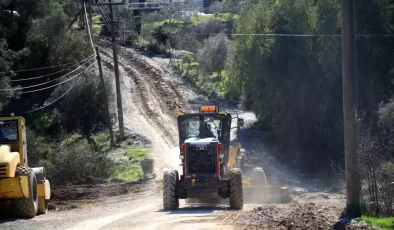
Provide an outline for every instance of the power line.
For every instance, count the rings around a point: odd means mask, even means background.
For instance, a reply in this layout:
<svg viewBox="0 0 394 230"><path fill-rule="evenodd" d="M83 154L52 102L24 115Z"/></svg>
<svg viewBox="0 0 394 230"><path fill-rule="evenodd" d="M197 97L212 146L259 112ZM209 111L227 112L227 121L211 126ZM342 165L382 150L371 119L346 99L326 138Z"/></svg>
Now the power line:
<svg viewBox="0 0 394 230"><path fill-rule="evenodd" d="M83 79L81 78L76 82L64 93L56 99L51 102L47 104L45 104L39 108L32 110L24 112L18 113L19 114L27 114L35 112L43 109L50 106L62 98L70 92L76 85L77 84ZM91 65L82 73L86 73L92 65ZM0 114L1 116L5 116L9 114Z"/></svg>
<svg viewBox="0 0 394 230"><path fill-rule="evenodd" d="M36 92L41 91L52 88L65 83L79 76L83 73L84 73L86 72L82 72L66 80L54 85L39 89L35 90L21 92L20 94L23 94ZM93 61L89 66L88 68L90 68L94 63ZM1 94L9 94L7 93L0 93Z"/></svg>
<svg viewBox="0 0 394 230"><path fill-rule="evenodd" d="M86 60L95 56L94 54L85 59L84 60L71 63L57 65L44 67L28 69L7 71L1 72L0 73L1 74L3 74L13 72L22 72L33 71L37 70L48 69L58 67L70 65L75 65L80 63Z"/></svg>
<svg viewBox="0 0 394 230"><path fill-rule="evenodd" d="M229 33L224 33L225 35L236 36L263 36L282 37L342 37L342 35L340 34L284 34L268 33L254 34L234 33L233 34ZM394 34L360 34L354 36L358 37L394 37ZM202 35L215 35L220 33L191 33L189 34Z"/></svg>
<svg viewBox="0 0 394 230"><path fill-rule="evenodd" d="M102 6L98 6L98 8L99 8L101 12L103 17L105 18L103 19L107 21L108 24L110 21L110 17L108 13L106 12L104 7Z"/></svg>
<svg viewBox="0 0 394 230"><path fill-rule="evenodd" d="M234 33L223 33L224 35L233 36L260 36L265 37L263 36L272 37L342 37L342 35L340 34L282 34L268 33L254 34ZM394 34L360 34L354 36L358 37L394 37ZM190 33L188 34L201 35L216 35L220 33ZM127 32L132 33L136 31L128 30L115 30L115 32Z"/></svg>
<svg viewBox="0 0 394 230"><path fill-rule="evenodd" d="M96 50L95 50L91 34L90 27L89 22L88 24L88 19L86 9L86 5L84 1L84 8L86 23L87 21L88 34L90 41L91 47L92 45L93 55L96 55Z"/></svg>
<svg viewBox="0 0 394 230"><path fill-rule="evenodd" d="M60 73L65 71L73 66L78 65L76 64L75 64L71 66L66 68L67 69L62 69L62 70L51 73L44 75L34 77L30 78L19 79L15 80L9 80L12 82L16 82L32 80L38 79L53 75ZM83 65L84 64L91 59L95 58L94 57L90 57L90 58L83 60L81 64L79 65Z"/></svg>
<svg viewBox="0 0 394 230"><path fill-rule="evenodd" d="M65 77L73 73L82 67L84 66L82 65L79 66L79 67L66 74L55 79L53 79L49 81L42 83L30 86L23 87L19 88L0 89L0 92L9 91L23 90L24 89L33 88L39 86L45 85L51 82L53 82Z"/></svg>
<svg viewBox="0 0 394 230"><path fill-rule="evenodd" d="M41 75L36 77L24 79L10 80L10 82L15 82L26 81L31 80L38 79L46 77L57 74L63 72L69 68L71 67L68 67L68 68L60 70L61 71L58 71L44 75Z"/></svg>
<svg viewBox="0 0 394 230"><path fill-rule="evenodd" d="M111 30L111 28L108 22L108 18L104 15L104 13L101 7L97 7L97 8L100 12L103 20L108 29Z"/></svg>

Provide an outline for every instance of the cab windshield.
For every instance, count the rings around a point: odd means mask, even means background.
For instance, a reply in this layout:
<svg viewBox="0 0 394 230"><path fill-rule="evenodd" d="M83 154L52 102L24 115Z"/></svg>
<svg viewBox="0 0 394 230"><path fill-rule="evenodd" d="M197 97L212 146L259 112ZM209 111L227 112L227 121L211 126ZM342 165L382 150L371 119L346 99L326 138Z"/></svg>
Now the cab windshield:
<svg viewBox="0 0 394 230"><path fill-rule="evenodd" d="M220 130L221 121L219 119L209 116L198 116L194 117L191 117L181 122L182 131L185 137L190 138L210 138L210 137L218 139L218 130Z"/></svg>
<svg viewBox="0 0 394 230"><path fill-rule="evenodd" d="M18 122L16 121L0 121L0 142L10 142L17 141L18 139Z"/></svg>

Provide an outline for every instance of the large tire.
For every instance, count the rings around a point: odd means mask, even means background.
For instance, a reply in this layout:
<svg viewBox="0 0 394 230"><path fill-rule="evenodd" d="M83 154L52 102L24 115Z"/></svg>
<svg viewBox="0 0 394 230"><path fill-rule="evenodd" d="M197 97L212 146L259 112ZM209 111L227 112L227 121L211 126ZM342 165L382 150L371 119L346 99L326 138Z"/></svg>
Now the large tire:
<svg viewBox="0 0 394 230"><path fill-rule="evenodd" d="M264 170L260 167L258 167L253 169L253 181L255 185L260 186L265 186L267 185L267 181Z"/></svg>
<svg viewBox="0 0 394 230"><path fill-rule="evenodd" d="M177 195L177 190L178 178L178 174L177 170L169 170L164 172L163 185L163 206L164 210L174 210L178 208L179 208L179 199Z"/></svg>
<svg viewBox="0 0 394 230"><path fill-rule="evenodd" d="M28 178L29 190L30 197L28 198L20 198L12 200L12 206L17 217L18 218L24 218L28 219L33 218L37 215L38 207L38 198L37 181L35 175L35 174L30 168L26 167L17 167L15 175L16 177L23 176L27 176Z"/></svg>
<svg viewBox="0 0 394 230"><path fill-rule="evenodd" d="M232 209L241 210L243 207L243 197L242 178L242 172L241 170L237 168L232 168L234 169L231 169L229 174L230 200L230 208Z"/></svg>

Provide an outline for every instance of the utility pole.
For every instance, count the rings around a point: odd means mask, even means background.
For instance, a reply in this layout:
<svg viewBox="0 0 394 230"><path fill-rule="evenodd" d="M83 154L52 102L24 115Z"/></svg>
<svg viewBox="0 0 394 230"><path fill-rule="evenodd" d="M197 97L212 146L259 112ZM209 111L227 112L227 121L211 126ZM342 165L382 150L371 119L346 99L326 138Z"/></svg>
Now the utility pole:
<svg viewBox="0 0 394 230"><path fill-rule="evenodd" d="M106 107L107 123L110 135L110 138L111 148L114 147L115 144L114 139L112 127L110 116L110 112L108 103L108 99L106 91L104 79L102 70L101 59L98 47L95 47L96 51L96 56L98 64L100 77L102 86L103 88L103 92L104 102Z"/></svg>
<svg viewBox="0 0 394 230"><path fill-rule="evenodd" d="M111 0L109 0L109 3L98 3L98 0L96 0L96 4L94 5L108 5L110 10L111 29L111 36L113 53L113 57L115 73L115 80L116 92L117 104L118 116L119 126L120 140L124 140L125 136L124 131L124 126L123 113L122 102L120 84L119 68L118 63L117 48L115 30L115 25L113 15L113 11L112 6L117 5L125 5L124 1L120 3L114 3L113 4Z"/></svg>
<svg viewBox="0 0 394 230"><path fill-rule="evenodd" d="M356 136L357 130L355 120L355 63L354 54L355 48L354 44L355 40L354 27L354 13L353 0L342 0L342 68L343 90L343 107L344 129L345 153L345 174L346 182L347 202L346 215L350 217L360 217L360 190L361 190L359 169L358 160L358 155L356 151L357 147L357 141Z"/></svg>
<svg viewBox="0 0 394 230"><path fill-rule="evenodd" d="M92 6L92 0L89 0L89 23L91 30L93 27L93 25L92 12L93 14L92 9L93 11Z"/></svg>
<svg viewBox="0 0 394 230"><path fill-rule="evenodd" d="M79 14L79 28L81 29L85 29L85 17L83 13L81 14ZM81 1L81 9L83 9L84 1Z"/></svg>

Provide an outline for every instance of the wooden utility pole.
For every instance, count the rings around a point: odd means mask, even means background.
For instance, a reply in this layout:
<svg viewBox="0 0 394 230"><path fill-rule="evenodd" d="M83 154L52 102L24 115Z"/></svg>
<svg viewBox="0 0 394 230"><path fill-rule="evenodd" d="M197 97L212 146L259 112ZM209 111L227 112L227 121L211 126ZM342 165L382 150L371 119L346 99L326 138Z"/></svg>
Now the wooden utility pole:
<svg viewBox="0 0 394 230"><path fill-rule="evenodd" d="M125 5L125 2L118 3L114 3L113 4L111 0L109 0L109 3L97 3L97 0L95 5L108 5L110 10L111 29L111 36L113 53L113 57L115 73L115 80L116 92L117 104L118 116L119 126L120 140L124 140L125 136L124 131L124 126L123 113L122 102L120 84L119 68L118 63L117 48L115 30L115 25L113 15L113 11L112 6L117 5Z"/></svg>
<svg viewBox="0 0 394 230"><path fill-rule="evenodd" d="M347 215L350 217L356 217L360 216L360 190L361 190L359 169L357 149L357 137L356 139L357 130L355 120L355 63L354 54L355 48L354 44L355 40L354 27L354 13L353 0L342 0L342 67L343 89L343 106L344 128L345 154L345 172L347 196Z"/></svg>
<svg viewBox="0 0 394 230"><path fill-rule="evenodd" d="M89 0L89 5L88 3L89 9L89 23L91 30L93 27L93 22L92 15L93 11L92 13L93 10L92 7L93 9L92 4L92 0Z"/></svg>
<svg viewBox="0 0 394 230"><path fill-rule="evenodd" d="M107 94L106 92L105 83L102 70L101 59L98 47L96 47L96 56L98 64L100 77L102 86L103 88L103 93L104 101L106 108L107 123L110 135L110 139L111 147L114 147L115 144L114 139L111 121Z"/></svg>
<svg viewBox="0 0 394 230"><path fill-rule="evenodd" d="M119 68L118 63L117 48L115 30L115 24L113 16L113 12L112 5L108 5L110 9L111 29L111 36L113 52L114 65L115 71L117 98L118 115L119 125L120 139L123 141L125 137L124 132L123 110L122 106L122 102L120 84ZM111 0L109 0L109 3L111 4Z"/></svg>
<svg viewBox="0 0 394 230"><path fill-rule="evenodd" d="M82 12L82 14L79 14L79 24L78 24L80 29L85 29L85 16ZM83 10L84 2L84 1L81 1L81 7Z"/></svg>

